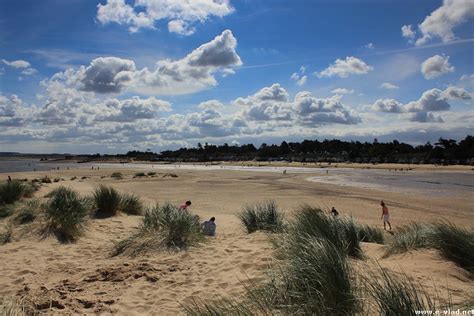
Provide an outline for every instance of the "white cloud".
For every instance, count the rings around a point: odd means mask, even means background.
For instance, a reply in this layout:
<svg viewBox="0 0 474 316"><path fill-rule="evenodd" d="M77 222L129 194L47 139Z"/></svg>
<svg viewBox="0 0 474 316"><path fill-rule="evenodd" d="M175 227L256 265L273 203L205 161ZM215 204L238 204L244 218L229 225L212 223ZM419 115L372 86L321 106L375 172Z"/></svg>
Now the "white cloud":
<svg viewBox="0 0 474 316"><path fill-rule="evenodd" d="M375 49L375 47L373 43L369 43L364 46L364 47L368 49Z"/></svg>
<svg viewBox="0 0 474 316"><path fill-rule="evenodd" d="M456 68L449 63L449 56L434 55L423 62L421 66L421 71L425 78L426 79L430 80L454 71Z"/></svg>
<svg viewBox="0 0 474 316"><path fill-rule="evenodd" d="M307 91L302 91L297 93L293 101L289 101L289 96L285 89L276 83L269 87L263 88L252 96L236 99L233 103L244 107L243 116L247 120L251 121L264 122L271 124L277 123L289 126L299 126L312 127L329 124L356 124L360 122L360 118L356 112L347 109L340 101L340 96L335 96L328 98L317 98Z"/></svg>
<svg viewBox="0 0 474 316"><path fill-rule="evenodd" d="M378 87L383 89L392 90L399 89L399 86L396 85L388 82L385 82L383 83Z"/></svg>
<svg viewBox="0 0 474 316"><path fill-rule="evenodd" d="M135 0L133 6L126 4L124 0L107 0L106 5L99 4L97 12L97 20L103 24L112 23L112 22L129 26L129 32L136 32L142 28L154 28L157 21L163 20L168 21L168 31L182 35L192 35L195 31L194 23L203 23L213 17L223 17L233 12L233 10L228 1L214 0Z"/></svg>
<svg viewBox="0 0 474 316"><path fill-rule="evenodd" d="M307 80L307 76L305 75L304 74L306 70L307 69L303 66L301 66L298 74L297 72L296 72L291 75L290 79L291 79L296 82L297 86L301 86L305 84Z"/></svg>
<svg viewBox="0 0 474 316"><path fill-rule="evenodd" d="M124 91L132 91L152 95L174 95L192 93L206 89L217 84L214 73L221 71L226 75L233 73L231 67L242 65L241 59L236 52L237 41L230 30L226 30L211 41L200 46L182 59L173 61L168 59L157 61L155 69L150 70L146 67L140 70L136 69L134 61L115 57L100 57L95 59L87 66L82 66L76 71L69 69L53 76L49 81L60 82L67 87L101 94L110 93L120 93Z"/></svg>
<svg viewBox="0 0 474 316"><path fill-rule="evenodd" d="M451 106L448 102L448 100L470 100L472 97L470 93L461 88L450 86L445 90L433 89L425 91L418 100L403 104L393 99L380 99L372 104L372 110L376 112L395 113L410 113L407 118L411 121L422 122L443 122L443 119L439 116L434 116L431 112L449 111Z"/></svg>
<svg viewBox="0 0 474 316"><path fill-rule="evenodd" d="M415 37L416 36L416 32L412 29L412 25L403 25L401 29L403 38L404 37L407 38L412 41Z"/></svg>
<svg viewBox="0 0 474 316"><path fill-rule="evenodd" d="M28 75L33 75L39 72L35 69L30 67L31 68L27 68L25 69L20 73L23 75L30 76Z"/></svg>
<svg viewBox="0 0 474 316"><path fill-rule="evenodd" d="M374 69L372 66L368 65L363 61L355 57L350 56L343 59L338 59L332 64L327 68L320 72L315 74L319 77L330 77L337 76L341 78L346 78L350 75L358 75L365 74Z"/></svg>
<svg viewBox="0 0 474 316"><path fill-rule="evenodd" d="M8 61L4 59L1 59L2 62L7 65L11 67L19 69L26 68L30 67L31 66L29 62L24 60L20 60Z"/></svg>
<svg viewBox="0 0 474 316"><path fill-rule="evenodd" d="M444 42L448 42L456 39L453 29L459 25L474 17L474 2L471 0L443 0L443 4L429 15L424 20L418 27L422 36L416 40L416 45L423 45L435 37L439 37Z"/></svg>
<svg viewBox="0 0 474 316"><path fill-rule="evenodd" d="M456 99L463 100L471 100L472 98L472 94L465 90L465 89L454 86L449 86L448 88L443 91L442 96L447 99L456 100Z"/></svg>
<svg viewBox="0 0 474 316"><path fill-rule="evenodd" d="M342 95L347 94L353 94L354 92L354 90L353 89L341 88L336 88L331 91L331 93L336 94Z"/></svg>

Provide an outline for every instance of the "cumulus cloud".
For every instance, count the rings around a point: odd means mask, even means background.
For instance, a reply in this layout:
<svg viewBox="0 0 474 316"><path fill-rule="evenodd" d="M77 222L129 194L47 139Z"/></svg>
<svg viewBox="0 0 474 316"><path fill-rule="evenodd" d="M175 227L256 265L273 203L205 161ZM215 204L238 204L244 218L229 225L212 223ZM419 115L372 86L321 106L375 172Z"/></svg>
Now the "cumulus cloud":
<svg viewBox="0 0 474 316"><path fill-rule="evenodd" d="M296 82L297 86L301 86L305 84L307 80L307 76L305 74L306 68L303 66L301 66L299 72L296 72L291 75L290 79L291 79Z"/></svg>
<svg viewBox="0 0 474 316"><path fill-rule="evenodd" d="M431 112L449 111L451 106L448 102L448 100L470 100L472 97L470 93L463 89L454 86L450 86L446 90L432 89L425 91L418 100L403 104L393 99L378 99L372 106L372 110L376 112L395 113L410 113L408 117L410 121L423 122L443 122L443 119L439 116L434 116Z"/></svg>
<svg viewBox="0 0 474 316"><path fill-rule="evenodd" d="M22 60L6 61L8 60L2 59L0 60L6 65L15 68L19 69L26 68L30 67L31 65L28 61Z"/></svg>
<svg viewBox="0 0 474 316"><path fill-rule="evenodd" d="M412 25L403 25L401 29L402 35L404 37L408 39L412 42L416 35L416 32L412 29Z"/></svg>
<svg viewBox="0 0 474 316"><path fill-rule="evenodd" d="M378 87L383 89L392 90L399 89L399 86L396 85L388 82L385 82L383 83Z"/></svg>
<svg viewBox="0 0 474 316"><path fill-rule="evenodd" d="M426 79L430 80L455 71L455 67L449 63L449 56L434 55L423 62L421 66L421 71L425 78Z"/></svg>
<svg viewBox="0 0 474 316"><path fill-rule="evenodd" d="M204 23L212 17L223 17L233 12L233 9L227 0L135 0L133 6L125 3L125 0L107 0L106 4L98 4L97 16L97 20L103 24L116 23L128 26L131 33L136 32L142 28L155 28L155 22L163 20L168 21L168 31L186 36L194 33L196 29L193 25L197 23Z"/></svg>
<svg viewBox="0 0 474 316"><path fill-rule="evenodd" d="M442 96L447 99L454 100L458 99L461 100L471 100L472 98L472 94L465 90L465 89L454 86L450 86L445 90L443 91Z"/></svg>
<svg viewBox="0 0 474 316"><path fill-rule="evenodd" d="M236 51L237 41L230 30L226 30L211 41L200 46L182 59L173 61L168 59L157 61L155 69L151 70L146 67L142 69L136 69L134 61L115 57L100 57L95 59L87 66L82 66L75 71L68 69L63 72L55 74L49 81L61 82L67 87L75 88L79 90L101 94L110 93L120 93L125 91L138 92L144 94L177 95L181 94L192 93L206 89L217 84L214 74L220 71L230 74L232 70L231 67L238 66L243 63Z"/></svg>
<svg viewBox="0 0 474 316"><path fill-rule="evenodd" d="M394 113L399 113L403 112L402 108L403 104L393 99L379 99L372 105L372 109L377 112Z"/></svg>
<svg viewBox="0 0 474 316"><path fill-rule="evenodd" d="M347 94L352 94L354 93L354 89L340 88L336 88L331 91L331 93L336 94L342 95Z"/></svg>
<svg viewBox="0 0 474 316"><path fill-rule="evenodd" d="M289 96L286 90L277 83L270 87L266 87L249 97L236 99L233 103L244 107L242 114L246 120L284 124L291 126L296 125L313 127L328 124L356 124L360 122L360 119L356 112L347 109L340 101L340 96L337 95L329 98L320 98L314 97L309 91L302 91L297 93L293 101L290 101Z"/></svg>
<svg viewBox="0 0 474 316"><path fill-rule="evenodd" d="M373 70L373 66L368 65L363 61L355 57L350 56L343 59L338 59L332 64L329 67L318 73L314 73L319 77L330 77L337 76L341 78L346 78L350 75L359 75L366 74L370 71Z"/></svg>
<svg viewBox="0 0 474 316"><path fill-rule="evenodd" d="M0 126L18 127L24 124L24 122L28 119L30 111L29 112L27 108L25 103L16 95L12 95L8 97L0 95Z"/></svg>
<svg viewBox="0 0 474 316"><path fill-rule="evenodd" d="M422 23L417 26L421 35L416 41L416 45L423 45L425 44L434 38L439 38L444 42L448 42L457 39L452 29L465 22L474 16L474 2L471 0L443 0L442 5L425 18ZM415 38L415 32L411 29L411 25L406 25L402 27L402 35L412 40Z"/></svg>

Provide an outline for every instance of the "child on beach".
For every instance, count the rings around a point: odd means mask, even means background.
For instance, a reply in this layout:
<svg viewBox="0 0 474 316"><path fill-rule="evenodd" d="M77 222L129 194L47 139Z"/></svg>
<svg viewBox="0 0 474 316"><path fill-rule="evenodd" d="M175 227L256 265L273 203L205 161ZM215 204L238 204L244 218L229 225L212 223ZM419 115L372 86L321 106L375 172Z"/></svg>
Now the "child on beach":
<svg viewBox="0 0 474 316"><path fill-rule="evenodd" d="M189 201L187 201L184 203L180 205L179 210L183 211L187 211L189 206L192 204L191 201L187 200Z"/></svg>
<svg viewBox="0 0 474 316"><path fill-rule="evenodd" d="M211 217L210 220L203 222L201 225L202 232L207 236L215 236L216 229L215 218L216 217Z"/></svg>
<svg viewBox="0 0 474 316"><path fill-rule="evenodd" d="M390 232L392 229L391 224L389 218L389 212L387 207L383 201L382 200L380 204L382 208L382 214L381 219L383 219L384 229L385 231L386 229L386 224L390 225L389 226Z"/></svg>

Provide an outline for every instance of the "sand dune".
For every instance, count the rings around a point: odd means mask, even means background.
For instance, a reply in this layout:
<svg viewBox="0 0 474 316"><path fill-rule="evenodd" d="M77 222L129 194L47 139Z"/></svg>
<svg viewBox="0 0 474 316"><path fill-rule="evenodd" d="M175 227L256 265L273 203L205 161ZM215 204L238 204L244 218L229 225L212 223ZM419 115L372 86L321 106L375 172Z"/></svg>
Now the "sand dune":
<svg viewBox="0 0 474 316"><path fill-rule="evenodd" d="M0 296L22 298L33 303L38 311L60 313L110 313L126 315L171 315L184 313L180 305L194 297L211 298L218 296L238 297L244 293L244 283L262 278L272 259L272 249L264 233L246 234L235 215L243 205L273 199L290 214L291 210L304 203L324 207L335 206L342 214L351 215L359 222L380 225L378 201L383 198L391 209L394 227L414 221L427 222L445 218L460 226L472 226L474 222L470 197L458 197L450 199L407 196L397 193L336 186L304 181L305 175L291 174L287 175L238 171L209 171L171 170L179 177L163 177L166 172L160 171L155 177L133 178L134 170L115 170L123 173L125 179L115 180L109 177L114 170L77 170L14 174L16 178L39 177L47 173L51 178L60 177L68 180L42 186L37 194L38 198L60 185L70 186L83 195L89 194L98 184L109 184L123 192L138 194L147 205L167 201L178 203L188 199L193 201L192 210L202 218L216 216L218 234L216 238L210 238L199 247L180 253L165 252L150 254L132 259L124 256L109 257L113 244L133 232L140 222L140 217L120 215L113 218L90 220L86 233L74 244L59 244L53 237L40 241L37 236L15 229L13 242L0 247ZM370 265L376 258L381 265L395 271L405 271L434 293L434 284L441 293L448 288L455 301L465 301L474 298L474 286L464 270L443 259L434 251L417 251L382 259L380 245L363 244ZM78 180L69 180L73 176L79 176ZM82 176L90 177L81 181Z"/></svg>

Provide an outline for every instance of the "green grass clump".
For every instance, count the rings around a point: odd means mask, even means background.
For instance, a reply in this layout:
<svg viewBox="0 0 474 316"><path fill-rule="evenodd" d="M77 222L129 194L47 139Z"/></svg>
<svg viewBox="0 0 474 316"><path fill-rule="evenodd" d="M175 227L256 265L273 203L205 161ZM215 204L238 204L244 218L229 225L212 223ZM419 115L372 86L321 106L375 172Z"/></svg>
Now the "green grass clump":
<svg viewBox="0 0 474 316"><path fill-rule="evenodd" d="M113 172L115 173L112 173L111 177L117 179L122 179L123 177L122 173L118 172Z"/></svg>
<svg viewBox="0 0 474 316"><path fill-rule="evenodd" d="M368 296L372 299L368 301L376 306L368 306L374 310L378 310L378 315L413 315L415 310L433 310L437 309L437 301L429 295L417 284L404 274L398 275L379 267L378 272L370 272L363 277Z"/></svg>
<svg viewBox="0 0 474 316"><path fill-rule="evenodd" d="M241 222L246 229L248 233L252 233L258 230L268 231L273 232L281 232L284 228L284 217L282 211L280 211L274 201L268 201L261 204L250 206L246 206L243 210L238 216Z"/></svg>
<svg viewBox="0 0 474 316"><path fill-rule="evenodd" d="M142 215L143 211L143 204L139 197L135 195L129 194L123 194L121 198L120 210L125 213L129 215Z"/></svg>
<svg viewBox="0 0 474 316"><path fill-rule="evenodd" d="M147 175L149 176L153 176L157 174L156 172L148 172Z"/></svg>
<svg viewBox="0 0 474 316"><path fill-rule="evenodd" d="M357 226L351 218L341 217L335 217L331 215L327 215L320 209L307 206L303 206L295 213L295 219L289 229L289 235L298 240L300 238L302 243L307 236L311 236L328 240L339 249L356 258L361 258L362 254L361 251Z"/></svg>
<svg viewBox="0 0 474 316"><path fill-rule="evenodd" d="M385 256L386 256L398 253L402 253L410 250L414 250L422 248L428 248L432 246L431 241L434 230L433 226L429 224L425 224L411 223L411 224L401 227L394 235L390 243L386 247Z"/></svg>
<svg viewBox="0 0 474 316"><path fill-rule="evenodd" d="M152 251L163 249L183 250L200 242L204 238L200 230L199 217L188 212L184 212L174 205L167 203L161 206L157 205L146 212L138 232L116 244L112 254L114 256L121 254L125 254L133 257L139 255Z"/></svg>
<svg viewBox="0 0 474 316"><path fill-rule="evenodd" d="M287 314L295 314L302 315L306 314L329 315L336 314L343 315L352 314L360 307L352 277L353 273L348 261L346 252L326 238L308 236L303 239L289 237L284 247L286 262L282 269L281 276L274 279L270 284L270 288L265 291L273 294L273 303L277 310L285 310Z"/></svg>
<svg viewBox="0 0 474 316"><path fill-rule="evenodd" d="M11 181L0 183L0 204L11 204L19 200L24 197L31 197L36 190L29 184L14 180L15 181Z"/></svg>
<svg viewBox="0 0 474 316"><path fill-rule="evenodd" d="M362 242L375 243L380 244L384 244L384 237L383 232L380 228L368 225L358 225L357 227L359 239Z"/></svg>
<svg viewBox="0 0 474 316"><path fill-rule="evenodd" d="M46 222L43 228L43 235L45 236L53 234L62 242L71 242L76 240L82 233L85 227L88 215L88 211L84 205L83 201L76 192L68 188L61 186L51 192L49 200L44 204L45 212Z"/></svg>
<svg viewBox="0 0 474 316"><path fill-rule="evenodd" d="M0 203L0 219L2 219L11 216L13 214L12 205L1 205Z"/></svg>
<svg viewBox="0 0 474 316"><path fill-rule="evenodd" d="M122 201L121 195L117 190L112 187L109 187L102 185L94 190L93 197L96 210L96 216L101 218L110 217L116 215L120 209L121 203L121 199Z"/></svg>
<svg viewBox="0 0 474 316"><path fill-rule="evenodd" d="M450 223L445 222L434 225L433 234L431 238L431 242L433 246L440 251L441 255L447 259L452 261L469 272L474 275L474 230L463 229Z"/></svg>
<svg viewBox="0 0 474 316"><path fill-rule="evenodd" d="M18 225L21 225L29 223L35 220L37 214L41 207L39 200L35 199L25 203L25 205L21 207L19 213L16 214L13 219L13 222Z"/></svg>
<svg viewBox="0 0 474 316"><path fill-rule="evenodd" d="M138 172L133 176L138 177L146 177L146 174L143 172Z"/></svg>
<svg viewBox="0 0 474 316"><path fill-rule="evenodd" d="M7 243L11 242L13 233L12 226L9 224L4 227L3 231L0 231L0 245L3 245Z"/></svg>
<svg viewBox="0 0 474 316"><path fill-rule="evenodd" d="M452 261L472 274L474 274L474 231L472 228L469 230L458 227L451 223L447 222L441 222L436 224L421 224L413 223L403 227L395 234L392 240L386 247L385 256L423 248L431 248L439 250L442 256Z"/></svg>

